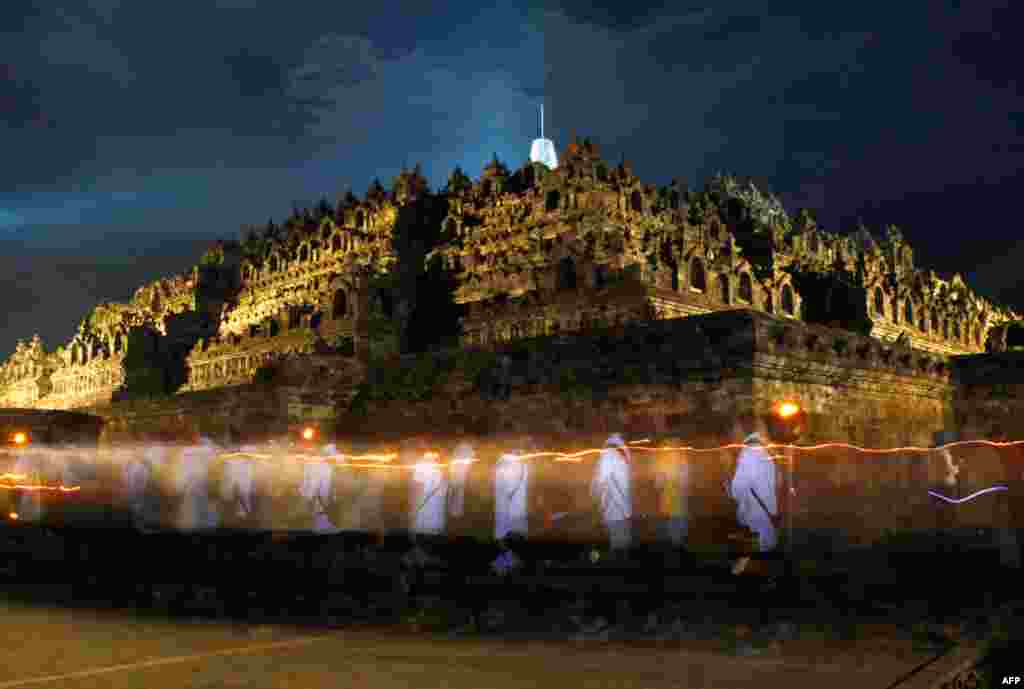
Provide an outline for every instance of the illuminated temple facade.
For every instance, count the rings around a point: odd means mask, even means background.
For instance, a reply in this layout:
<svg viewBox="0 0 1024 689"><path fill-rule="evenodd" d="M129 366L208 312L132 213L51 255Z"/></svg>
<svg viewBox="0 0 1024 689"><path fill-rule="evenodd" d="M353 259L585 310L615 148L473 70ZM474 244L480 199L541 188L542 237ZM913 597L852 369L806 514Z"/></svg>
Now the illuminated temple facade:
<svg viewBox="0 0 1024 689"><path fill-rule="evenodd" d="M945 357L998 349L1007 324L1020 316L979 296L957 275L947 279L914 265L913 250L894 227L879 238L863 227L848 235L824 232L805 211L791 219L775 198L730 177L715 177L700 192L643 184L626 161L608 165L595 142L575 140L559 155L556 168L535 160L512 172L495 158L475 181L456 168L444 190L432 194L418 168L402 171L389 190L376 181L362 199L349 194L336 203L294 212L283 224L250 231L243 241L216 242L189 274L156 281L140 288L127 304L99 304L87 315L70 341L48 353L39 338L21 344L0 368L0 407L74 408L101 405L128 395L192 391L252 382L261 368L281 358L324 353L365 353L376 330L407 318L393 275L399 260L393 233L400 214L427 199L445 206L425 261L439 260L455 278L455 301L465 307L461 336L464 346L487 347L513 340L652 318L676 318L730 309L754 309L782 319L806 320L858 331Z"/></svg>

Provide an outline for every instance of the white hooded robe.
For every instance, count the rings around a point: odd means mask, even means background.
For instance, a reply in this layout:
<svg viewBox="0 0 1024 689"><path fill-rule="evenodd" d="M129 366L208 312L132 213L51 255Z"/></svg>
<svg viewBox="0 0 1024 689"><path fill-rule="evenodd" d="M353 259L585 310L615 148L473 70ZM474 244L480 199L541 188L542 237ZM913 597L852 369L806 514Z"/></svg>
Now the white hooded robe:
<svg viewBox="0 0 1024 689"><path fill-rule="evenodd" d="M199 446L192 446L185 449L182 456L177 479L177 490L182 499L178 520L179 528L185 530L213 529L217 527L219 519L216 511L210 501L208 490L208 477L210 464L214 457L214 451L211 445L204 444Z"/></svg>
<svg viewBox="0 0 1024 689"><path fill-rule="evenodd" d="M339 530L330 519L328 515L328 510L333 501L334 495L333 477L334 467L328 461L310 461L305 464L302 484L300 488L300 495L310 503L313 514L312 525L312 531L316 533L335 533Z"/></svg>
<svg viewBox="0 0 1024 689"><path fill-rule="evenodd" d="M730 491L732 497L737 503L737 518L740 523L758 534L760 551L765 552L772 550L777 542L777 533L771 518L778 514L776 491L776 467L768 452L760 445L748 445L741 450L737 463L736 472L731 482ZM766 513L765 507L772 515Z"/></svg>
<svg viewBox="0 0 1024 689"><path fill-rule="evenodd" d="M229 509L240 519L245 519L252 515L253 507L253 459L246 457L229 457L225 462L221 496L227 504Z"/></svg>
<svg viewBox="0 0 1024 689"><path fill-rule="evenodd" d="M411 503L412 531L417 534L432 535L439 535L444 533L446 525L446 512L448 492L448 486L442 467L436 462L426 460L416 465L413 473Z"/></svg>
<svg viewBox="0 0 1024 689"><path fill-rule="evenodd" d="M514 454L504 454L499 458L495 468L494 478L495 492L495 539L500 541L515 531L525 536L528 534L528 489L530 470L528 463Z"/></svg>
<svg viewBox="0 0 1024 689"><path fill-rule="evenodd" d="M632 513L631 473L629 464L623 452L628 451L623 448L609 448L603 450L599 458L591 488L593 496L600 502L602 515L606 525L631 519Z"/></svg>

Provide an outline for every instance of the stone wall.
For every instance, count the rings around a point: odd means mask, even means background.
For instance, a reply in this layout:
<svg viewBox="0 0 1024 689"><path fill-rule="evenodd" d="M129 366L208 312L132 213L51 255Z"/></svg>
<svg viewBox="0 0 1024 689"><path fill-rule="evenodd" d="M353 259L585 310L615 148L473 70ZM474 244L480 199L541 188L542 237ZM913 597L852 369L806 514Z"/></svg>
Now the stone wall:
<svg viewBox="0 0 1024 689"><path fill-rule="evenodd" d="M137 400L89 408L88 412L104 418L105 422L100 441L103 447L159 439L163 440L186 441L201 433L220 441L230 427L256 429L271 434L285 435L288 429L286 407L282 399L282 392L262 385L244 385L208 391L187 393L160 400Z"/></svg>
<svg viewBox="0 0 1024 689"><path fill-rule="evenodd" d="M1012 351L973 357L958 357L953 360L953 376L957 384L954 408L958 427L967 433L989 436L995 429L1019 437L1022 419L1024 419L1024 351Z"/></svg>
<svg viewBox="0 0 1024 689"><path fill-rule="evenodd" d="M159 438L184 440L201 433L219 441L230 428L263 437L284 436L289 430L308 422L313 422L333 431L338 409L348 406L358 384L365 378L364 365L356 358L329 354L311 354L298 357L273 358L273 381L267 384L240 382L235 385L185 392L159 399L124 401L90 407L87 411L106 420L102 442L106 445Z"/></svg>

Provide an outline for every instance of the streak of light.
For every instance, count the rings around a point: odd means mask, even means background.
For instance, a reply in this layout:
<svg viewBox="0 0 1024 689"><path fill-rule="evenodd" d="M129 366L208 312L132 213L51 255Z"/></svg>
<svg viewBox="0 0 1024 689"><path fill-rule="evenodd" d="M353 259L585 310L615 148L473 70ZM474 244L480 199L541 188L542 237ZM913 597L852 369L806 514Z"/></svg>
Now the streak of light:
<svg viewBox="0 0 1024 689"><path fill-rule="evenodd" d="M327 456L298 453L229 452L216 455L215 460L236 459L248 459L280 464L286 461L328 463L344 466L364 468L411 468L416 465L386 466L398 458L398 454L332 455ZM960 446L987 446L995 448L1015 447L1024 444L1024 440L1008 441L968 440L953 442L934 447L914 446L904 446L888 448L867 448L844 442L827 442L814 445L766 444L762 446L765 450L792 450L806 453L829 449L844 449L865 454L877 455L911 453L928 453L941 451ZM714 447L676 446L644 447L632 445L651 441L644 439L630 442L631 449L640 452L706 453L741 449L746 446L740 443L730 443ZM603 447L570 452L562 451L543 451L516 455L521 460L549 458L556 462L580 463L588 456L597 455L604 451ZM446 466L479 462L478 459L439 462L440 453L430 452L423 455L427 463ZM30 453L40 453L46 457L52 456L55 450L42 448L25 448L17 451L20 457ZM0 480L17 480L25 478L20 474L2 474ZM11 450L0 447L0 453Z"/></svg>
<svg viewBox="0 0 1024 689"><path fill-rule="evenodd" d="M269 461L288 460L328 462L338 463L353 460L365 462L375 462L386 463L393 462L398 456L394 454L386 454L348 455L344 454L328 455L293 454L270 454L254 452L231 452L217 455L216 459L249 459Z"/></svg>
<svg viewBox="0 0 1024 689"><path fill-rule="evenodd" d="M977 491L963 498L957 499L950 498L929 489L928 494L934 497L942 500L948 503L955 504L961 504L972 500L984 494L1008 490L1007 486L998 485Z"/></svg>
<svg viewBox="0 0 1024 689"><path fill-rule="evenodd" d="M14 484L10 485L0 485L0 489L13 490L21 490L29 492L77 492L81 490L81 486L73 486L69 487L64 485L56 486L25 484Z"/></svg>

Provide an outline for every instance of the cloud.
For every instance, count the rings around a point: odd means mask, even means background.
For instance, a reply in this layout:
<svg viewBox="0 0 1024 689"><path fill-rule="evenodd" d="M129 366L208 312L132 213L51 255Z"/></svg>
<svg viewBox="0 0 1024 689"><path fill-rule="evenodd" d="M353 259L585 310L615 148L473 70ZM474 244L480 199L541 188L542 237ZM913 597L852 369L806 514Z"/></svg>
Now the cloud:
<svg viewBox="0 0 1024 689"><path fill-rule="evenodd" d="M303 63L289 72L289 84L293 97L301 101L337 86L351 86L376 77L379 70L379 60L373 55L372 42L365 37L353 35L343 35L332 33L321 36L305 51Z"/></svg>
<svg viewBox="0 0 1024 689"><path fill-rule="evenodd" d="M6 229L19 228L25 224L24 218L16 213L5 209L0 209L0 228Z"/></svg>
<svg viewBox="0 0 1024 689"><path fill-rule="evenodd" d="M48 32L39 43L38 48L40 55L51 65L78 67L111 77L121 86L127 85L136 80L138 76L125 56L120 52L112 41L101 36L101 26L79 15L72 14L56 5L53 10L63 24L62 28ZM102 3L98 13L98 18L111 17L115 6L111 3Z"/></svg>

